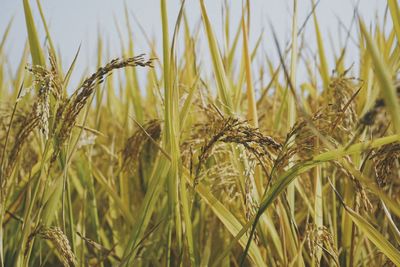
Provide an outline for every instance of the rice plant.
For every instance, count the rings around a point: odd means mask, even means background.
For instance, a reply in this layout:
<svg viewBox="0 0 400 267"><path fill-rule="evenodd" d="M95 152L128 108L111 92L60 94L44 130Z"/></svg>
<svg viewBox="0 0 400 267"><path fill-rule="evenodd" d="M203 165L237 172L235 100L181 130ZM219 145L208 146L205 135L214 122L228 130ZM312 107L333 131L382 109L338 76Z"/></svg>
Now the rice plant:
<svg viewBox="0 0 400 267"><path fill-rule="evenodd" d="M221 45L218 41L204 1L198 1L202 22L194 27L190 25L183 0L173 31L169 33L167 0L160 0L159 12L162 22L161 51L149 40L147 54L135 54L132 37L122 46L120 58L108 60L99 47L97 71L88 76L75 71L79 50L69 68L63 69L51 35L39 1L35 3L40 10L41 24L34 23L30 0L23 0L28 40L15 74L6 71L16 61L10 61L4 48L11 22L2 35L0 46L0 266L351 266L400 266L400 84L397 80L400 68L400 9L397 0L381 1L388 8L382 24L391 19L393 27L387 32L380 23L369 29L356 11L353 20L359 34L351 37L359 49L357 56L347 53L347 40L336 55L323 41L315 2L305 22L297 21L298 2L293 0L291 43L281 46L271 25L272 35L267 38L274 43L279 61L275 62L260 50L262 35L257 43L251 43L249 37L251 10L250 1L244 1L239 25L232 25L228 4L223 12L224 32ZM312 29L317 41L315 56L307 52L304 42L304 27ZM207 66L202 65L198 51L202 40L211 59ZM307 76L300 79L296 74L300 64L305 66ZM359 59L358 68L346 65L348 57ZM69 83L72 76L82 78L76 89ZM138 75L146 77L146 86L140 86ZM38 34L37 27L45 29L45 37ZM335 65L328 65L333 57ZM131 18L127 15L127 28Z"/></svg>

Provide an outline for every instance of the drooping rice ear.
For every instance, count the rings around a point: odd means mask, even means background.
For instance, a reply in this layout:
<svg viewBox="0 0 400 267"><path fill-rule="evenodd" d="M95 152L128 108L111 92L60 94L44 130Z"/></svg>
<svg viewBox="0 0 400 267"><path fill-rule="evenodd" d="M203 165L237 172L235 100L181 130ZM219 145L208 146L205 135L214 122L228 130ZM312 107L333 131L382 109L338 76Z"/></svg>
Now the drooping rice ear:
<svg viewBox="0 0 400 267"><path fill-rule="evenodd" d="M25 254L27 253L28 249L31 244L32 240L37 236L45 240L49 240L56 249L60 256L64 267L73 267L77 265L77 261L76 257L71 248L70 243L66 235L62 231L59 227L47 227L41 226L36 229L29 235L25 250Z"/></svg>
<svg viewBox="0 0 400 267"><path fill-rule="evenodd" d="M282 145L270 136L265 136L256 129L251 127L244 121L232 118L223 118L208 126L211 134L206 141L202 148L198 158L198 164L195 173L195 177L194 184L198 183L198 179L202 166L210 155L214 146L217 142L230 143L243 145L245 149L255 156L267 176L269 176L265 162L272 166L273 158L282 147Z"/></svg>
<svg viewBox="0 0 400 267"><path fill-rule="evenodd" d="M65 103L61 106L57 112L58 119L55 126L56 132L57 146L53 153L52 160L53 162L55 160L63 145L70 135L75 124L76 120L82 109L86 104L89 98L94 92L97 85L103 82L107 75L111 74L113 70L129 67L135 67L139 66L144 67L152 67L152 59L146 60L144 59L144 55L140 55L135 57L124 59L115 59L111 61L103 67L101 67L94 73L86 79L84 80L82 84Z"/></svg>

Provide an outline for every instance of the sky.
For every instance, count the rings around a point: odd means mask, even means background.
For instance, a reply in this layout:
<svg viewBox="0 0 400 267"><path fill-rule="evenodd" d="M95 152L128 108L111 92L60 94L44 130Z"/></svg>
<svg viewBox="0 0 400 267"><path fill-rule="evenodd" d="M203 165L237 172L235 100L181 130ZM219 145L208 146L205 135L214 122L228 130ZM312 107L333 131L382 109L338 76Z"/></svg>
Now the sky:
<svg viewBox="0 0 400 267"><path fill-rule="evenodd" d="M61 55L64 68L68 68L76 53L77 49L81 44L81 51L77 62L76 73L94 70L96 65L97 51L97 35L101 35L104 41L106 54L109 59L121 56L121 39L117 29L121 29L123 42L127 43L128 35L126 28L125 4L129 12L129 18L132 25L132 34L135 44L135 50L137 54L149 52L149 47L139 27L139 22L149 37L156 39L158 54L162 54L161 44L162 40L160 6L160 0L40 0L45 16L50 28L51 35L57 49ZM274 28L282 45L290 39L292 18L293 0L251 0L251 22L250 45L254 46L259 35L263 32L262 50L274 60L278 60L269 25L270 21ZM345 32L338 26L340 21L346 28L350 25L356 0L321 0L316 10L324 40L328 51L332 48L330 36L342 36L334 39L334 45L338 46L345 37ZM27 37L22 0L0 0L0 38L9 21L13 18L12 28L6 47L7 58L12 67L18 65ZM386 7L386 1L382 0L359 0L358 9L366 24L371 25L378 15L382 19ZM221 10L224 0L204 0L205 4L217 36L222 36L222 27ZM201 18L199 0L186 0L186 10L192 30ZM167 0L170 33L171 35L180 6L180 0ZM231 9L232 30L237 26L241 16L241 0L227 0ZM301 25L311 10L311 0L298 0L298 23ZM316 50L316 44L313 23L311 19L306 27L307 44L312 50ZM30 1L34 14L34 18L43 43L45 42L45 35L35 0ZM355 46L350 44L350 54L354 52L354 59L357 55ZM351 35L357 37L356 26ZM206 46L205 38L201 39Z"/></svg>

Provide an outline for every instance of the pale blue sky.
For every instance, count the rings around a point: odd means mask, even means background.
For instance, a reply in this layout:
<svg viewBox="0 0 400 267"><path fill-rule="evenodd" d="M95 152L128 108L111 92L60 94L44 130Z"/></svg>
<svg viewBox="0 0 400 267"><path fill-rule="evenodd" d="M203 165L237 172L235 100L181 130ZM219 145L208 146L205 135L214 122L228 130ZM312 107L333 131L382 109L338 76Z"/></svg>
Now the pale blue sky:
<svg viewBox="0 0 400 267"><path fill-rule="evenodd" d="M61 53L64 66L68 66L75 54L79 44L83 44L78 62L77 72L82 72L87 66L93 66L88 70L94 70L96 57L97 34L99 30L106 43L105 45L109 53L109 58L121 57L120 44L120 39L116 29L116 21L124 33L124 38L127 39L124 11L124 2L128 7L130 13L135 15L150 37L155 37L158 43L158 53L161 54L161 25L159 0L41 0L47 20L50 26L51 34L57 48ZM265 29L262 46L264 51L277 60L276 52L268 24L270 20L277 31L282 44L290 38L292 0L251 0L252 13L250 42L253 46L257 37ZM0 0L0 35L1 37L9 20L14 17L12 30L6 48L9 62L13 65L19 62L23 47L27 36L25 26L22 0ZM348 27L353 15L353 10L356 0L322 0L316 10L328 52L331 47L329 32L333 36L338 36L338 18ZM359 11L367 24L373 23L377 13L382 19L386 6L386 0L360 0ZM204 0L217 36L221 36L222 30L221 26L222 22L220 17L223 0ZM149 51L147 44L131 15L131 21L134 40L136 41L136 53L145 53ZM186 8L192 27L200 20L199 0L187 0ZM236 27L241 15L241 5L242 1L238 0L227 1L231 7L232 29ZM168 0L168 7L171 32L180 6L180 0ZM303 22L311 7L311 0L298 0L299 18L299 25ZM312 20L310 20L306 30L307 42L311 49L315 49L314 29ZM40 35L44 38L43 29L35 1L31 1L35 19ZM354 54L355 62L358 56L354 47L349 51ZM357 36L356 27L351 34ZM337 37L335 41L337 45L340 41ZM345 37L344 31L341 38ZM207 44L203 41L203 45Z"/></svg>

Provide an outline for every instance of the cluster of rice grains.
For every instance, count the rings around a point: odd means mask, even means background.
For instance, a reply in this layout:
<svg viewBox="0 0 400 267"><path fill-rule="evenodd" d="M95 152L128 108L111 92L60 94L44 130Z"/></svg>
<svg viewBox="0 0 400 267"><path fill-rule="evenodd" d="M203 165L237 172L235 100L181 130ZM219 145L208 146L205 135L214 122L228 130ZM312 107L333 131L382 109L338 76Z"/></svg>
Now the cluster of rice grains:
<svg viewBox="0 0 400 267"><path fill-rule="evenodd" d="M77 262L76 257L72 251L68 239L59 227L46 227L40 226L32 233L30 235L28 239L27 247L24 254L28 254L27 250L34 237L37 236L45 240L49 240L52 246L54 246L59 254L61 261L65 267L76 266Z"/></svg>

